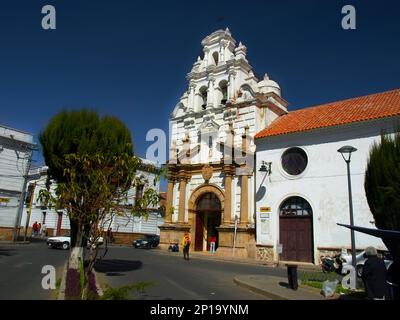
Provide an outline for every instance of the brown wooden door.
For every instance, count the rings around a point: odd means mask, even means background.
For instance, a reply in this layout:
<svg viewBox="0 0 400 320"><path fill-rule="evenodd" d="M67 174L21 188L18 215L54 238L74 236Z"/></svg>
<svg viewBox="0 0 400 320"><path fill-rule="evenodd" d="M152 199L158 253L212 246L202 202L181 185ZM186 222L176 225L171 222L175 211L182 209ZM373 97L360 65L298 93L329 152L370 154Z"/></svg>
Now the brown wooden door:
<svg viewBox="0 0 400 320"><path fill-rule="evenodd" d="M302 217L296 216L294 217L280 217L280 242L282 245L282 249L281 260L288 261L312 262L313 251L312 234L312 220L311 216Z"/></svg>
<svg viewBox="0 0 400 320"><path fill-rule="evenodd" d="M61 234L62 218L62 214L60 211L58 214L57 229L57 236L60 236Z"/></svg>
<svg viewBox="0 0 400 320"><path fill-rule="evenodd" d="M204 218L203 214L197 212L196 217L195 237L195 245L194 250L197 251L203 251L204 227Z"/></svg>

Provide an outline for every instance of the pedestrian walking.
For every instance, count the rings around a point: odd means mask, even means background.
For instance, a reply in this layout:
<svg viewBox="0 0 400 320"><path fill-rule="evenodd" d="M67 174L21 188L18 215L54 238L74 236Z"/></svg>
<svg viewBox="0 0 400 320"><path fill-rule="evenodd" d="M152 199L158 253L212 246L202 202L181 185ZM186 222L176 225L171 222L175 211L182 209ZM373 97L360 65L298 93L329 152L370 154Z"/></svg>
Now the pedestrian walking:
<svg viewBox="0 0 400 320"><path fill-rule="evenodd" d="M41 235L41 231L42 227L41 223L38 223L37 234L37 236L40 236Z"/></svg>
<svg viewBox="0 0 400 320"><path fill-rule="evenodd" d="M37 221L35 221L32 227L32 236L35 237L37 235L38 225Z"/></svg>
<svg viewBox="0 0 400 320"><path fill-rule="evenodd" d="M364 264L362 274L362 280L363 280L368 299L381 300L385 299L385 295L387 294L387 273L385 264L382 259L378 258L376 249L373 247L366 247L364 255L367 259Z"/></svg>
<svg viewBox="0 0 400 320"><path fill-rule="evenodd" d="M210 244L210 253L214 254L215 252L216 241L216 237L215 234L212 233L210 236L210 240L209 238Z"/></svg>
<svg viewBox="0 0 400 320"><path fill-rule="evenodd" d="M191 242L189 233L187 232L186 231L182 240L183 254L185 260L189 260L189 256L190 242Z"/></svg>

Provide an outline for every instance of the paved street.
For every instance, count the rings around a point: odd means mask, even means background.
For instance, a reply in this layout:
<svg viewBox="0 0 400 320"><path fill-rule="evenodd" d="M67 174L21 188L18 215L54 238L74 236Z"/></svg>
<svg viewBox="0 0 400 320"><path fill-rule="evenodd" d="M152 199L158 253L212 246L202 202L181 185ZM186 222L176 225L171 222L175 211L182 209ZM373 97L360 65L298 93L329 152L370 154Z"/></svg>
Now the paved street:
<svg viewBox="0 0 400 320"><path fill-rule="evenodd" d="M43 265L51 265L55 267L57 271L56 278L61 278L62 267L67 258L69 251L57 250L48 249L44 242L38 242L34 243L21 245L4 244L0 243L0 300L9 299L27 300L34 299L54 299L54 292L42 289L41 282L44 275L41 272Z"/></svg>
<svg viewBox="0 0 400 320"><path fill-rule="evenodd" d="M263 266L226 262L207 260L196 258L186 261L182 258L181 253L171 254L164 253L157 250L135 249L131 247L112 247L103 262L99 263L96 269L101 275L101 279L113 287L136 283L140 281L154 281L156 286L146 289L146 294L140 298L145 299L203 299L207 300L222 299L232 300L257 299L265 299L265 297L251 292L234 284L233 279L234 275L251 274L266 274L278 276L285 276L285 270L270 268Z"/></svg>
<svg viewBox="0 0 400 320"><path fill-rule="evenodd" d="M265 297L238 286L233 281L234 276L252 274L256 275L265 274L276 276L285 276L285 270L270 268L265 266L208 260L192 257L190 261L183 260L181 253L171 254L157 250L135 249L131 247L116 247L110 247L105 258L96 267L101 279L113 287L117 287L142 281L151 281L155 283L154 287L147 288L145 294L138 298L143 299L175 299L187 299L202 300L224 299L228 300L265 299ZM44 242L25 245L0 244L0 299L55 299L54 292L41 289L41 283L43 276L40 271L44 265L53 265L57 270L57 279L61 277L62 269L70 251L48 249Z"/></svg>

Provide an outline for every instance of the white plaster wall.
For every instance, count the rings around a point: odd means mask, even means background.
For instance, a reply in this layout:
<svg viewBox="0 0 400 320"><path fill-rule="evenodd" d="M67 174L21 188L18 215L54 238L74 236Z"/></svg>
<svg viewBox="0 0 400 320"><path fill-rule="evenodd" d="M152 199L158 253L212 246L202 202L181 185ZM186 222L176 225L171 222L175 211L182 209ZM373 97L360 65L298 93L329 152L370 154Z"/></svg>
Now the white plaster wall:
<svg viewBox="0 0 400 320"><path fill-rule="evenodd" d="M0 227L14 227L15 225L17 214L19 202L19 197L8 194L5 194L0 192L0 197L3 197L9 199L9 202L5 203L7 202L0 203Z"/></svg>
<svg viewBox="0 0 400 320"><path fill-rule="evenodd" d="M121 232L147 232L156 234L158 230L157 226L162 218L156 213L151 212L148 220L137 217L116 217L111 226L114 232L120 231ZM34 194L32 204L32 208L28 226L32 227L35 221L42 223L43 219L43 212L46 212L46 218L45 222L47 228L57 228L58 214L56 210L52 209L42 209L41 206L42 205L38 199L40 190L47 188L45 187L47 176L43 174L40 178L30 181L29 184L35 184ZM146 181L145 189L152 188L159 191L160 182L156 178L156 174L142 170L137 170L137 176ZM128 192L128 201L123 204L134 204L136 193L136 188L132 187ZM70 222L67 213L63 211L63 215L61 229L70 229ZM23 214L20 223L21 226L25 227L27 221L29 208L26 205L23 210ZM51 183L50 190L54 196L57 185L56 183ZM9 214L4 216L10 221L15 221L15 214ZM148 209L156 209L152 205Z"/></svg>
<svg viewBox="0 0 400 320"><path fill-rule="evenodd" d="M256 206L257 226L260 226L260 207L271 207L271 213L267 223L271 232L262 235L260 227L257 228L257 243L267 245L276 245L279 241L279 208L282 202L290 196L301 196L309 202L313 209L314 257L318 247L351 247L349 229L335 225L338 223L349 224L349 207L346 164L341 155L337 150L344 145L352 145L358 149L351 157L351 177L355 226L374 227L372 214L369 209L364 190L364 176L370 147L374 141L379 141L381 129L385 129L391 132L400 118L391 118L384 120L372 121L333 128L322 129L298 134L284 135L257 140L257 170L261 165L261 161L272 162L272 174L268 176L258 171L256 180L257 198ZM305 171L297 178L288 176L281 167L281 156L286 149L293 146L301 147L308 154L308 165ZM380 239L364 234L355 232L356 246L361 249L371 245L381 249L385 248Z"/></svg>

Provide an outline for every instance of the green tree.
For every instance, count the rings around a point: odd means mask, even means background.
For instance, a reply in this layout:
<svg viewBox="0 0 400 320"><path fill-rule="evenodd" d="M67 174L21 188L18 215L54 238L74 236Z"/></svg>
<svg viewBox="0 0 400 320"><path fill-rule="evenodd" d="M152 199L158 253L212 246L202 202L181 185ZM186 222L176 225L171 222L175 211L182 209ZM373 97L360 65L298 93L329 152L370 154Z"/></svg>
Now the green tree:
<svg viewBox="0 0 400 320"><path fill-rule="evenodd" d="M365 177L365 184L364 184L366 195L370 209L374 217L377 228L391 230L400 230L400 133L398 132L393 135L386 135L382 133L380 143L374 143L371 149L367 166Z"/></svg>
<svg viewBox="0 0 400 320"><path fill-rule="evenodd" d="M63 111L52 118L44 131L40 134L39 139L42 146L43 154L46 164L49 168L48 173L48 178L53 179L58 183L65 183L68 179L64 171L66 163L66 156L72 154L93 156L95 153L110 157L126 154L132 157L133 153L132 141L129 129L120 121L116 118L107 116L101 118L95 111L84 109L77 111ZM71 247L80 247L84 244L77 241L79 226L73 216L71 220ZM80 241L86 241L82 237ZM86 178L82 176L82 181ZM87 231L90 226L86 226Z"/></svg>
<svg viewBox="0 0 400 320"><path fill-rule="evenodd" d="M140 159L132 155L132 145L129 130L116 118L106 117L100 118L94 111L81 111L63 112L53 118L45 130L40 136L40 141L42 145L46 164L49 168L49 177L57 181L55 196L47 189L40 190L39 197L41 202L54 205L58 209L67 210L71 225L71 242L72 248L69 261L69 268L79 270L82 262L83 247L88 245L89 251L87 267L84 271L82 296L84 300L89 296L90 286L89 280L91 272L98 257L98 248L97 243L103 235L103 231L110 227L115 216L120 215L145 215L149 206L157 206L159 198L157 191L151 188L147 187L141 199L137 200L134 206L129 206L128 192L133 186L146 184L136 177L136 171L143 166ZM146 170L153 170L157 171L154 167Z"/></svg>

